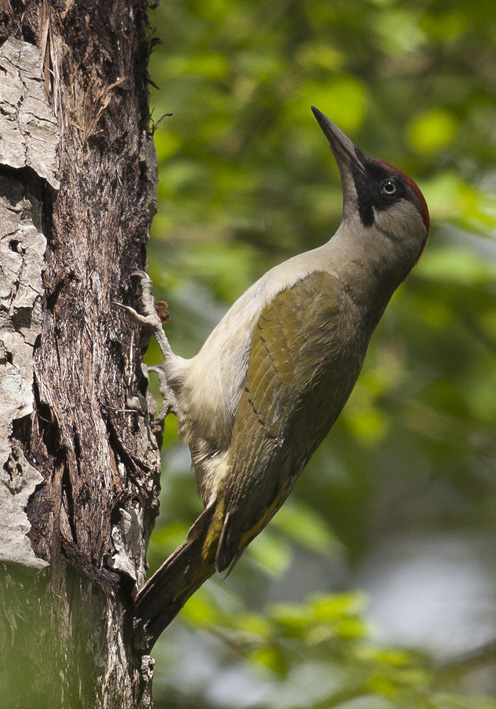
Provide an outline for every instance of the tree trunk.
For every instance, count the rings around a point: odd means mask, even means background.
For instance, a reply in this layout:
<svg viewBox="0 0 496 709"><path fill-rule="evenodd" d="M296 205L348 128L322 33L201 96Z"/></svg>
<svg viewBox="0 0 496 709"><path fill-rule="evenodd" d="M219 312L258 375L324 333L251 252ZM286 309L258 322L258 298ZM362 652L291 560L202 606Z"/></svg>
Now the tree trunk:
<svg viewBox="0 0 496 709"><path fill-rule="evenodd" d="M160 465L159 450L149 422L140 341L114 302L134 302L133 269L143 268L151 218L155 209L156 161L149 125L147 70L150 40L147 34L146 0L107 0L95 3L72 0L0 0L0 303L0 705L6 708L151 707L152 658L139 656L132 646L126 612L136 591L144 582L146 545L156 511Z"/></svg>

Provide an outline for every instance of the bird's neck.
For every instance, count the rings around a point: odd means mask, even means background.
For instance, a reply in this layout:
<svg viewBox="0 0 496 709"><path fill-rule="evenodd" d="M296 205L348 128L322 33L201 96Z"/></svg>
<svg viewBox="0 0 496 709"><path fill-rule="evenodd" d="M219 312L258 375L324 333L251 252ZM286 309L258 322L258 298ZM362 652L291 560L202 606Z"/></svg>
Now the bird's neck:
<svg viewBox="0 0 496 709"><path fill-rule="evenodd" d="M360 223L354 224L349 221L340 225L336 233L323 248L326 254L330 270L336 274L350 298L360 310L364 319L373 329L381 317L393 293L407 275L410 269L407 261L402 268L404 259L398 253L400 245L392 242L388 236L375 228L363 229Z"/></svg>

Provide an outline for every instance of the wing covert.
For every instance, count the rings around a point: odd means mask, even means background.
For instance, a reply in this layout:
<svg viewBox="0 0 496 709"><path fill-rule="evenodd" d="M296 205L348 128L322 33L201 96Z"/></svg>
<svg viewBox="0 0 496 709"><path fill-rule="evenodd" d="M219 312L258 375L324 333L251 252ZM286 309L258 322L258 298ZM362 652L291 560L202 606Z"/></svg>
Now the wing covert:
<svg viewBox="0 0 496 709"><path fill-rule="evenodd" d="M349 386L341 380L342 334L347 325L347 310L343 303L338 284L333 276L326 272L314 272L298 282L291 288L278 294L263 310L254 330L245 385L236 416L229 448L228 471L226 478L226 519L217 554L217 566L220 571L233 563L246 545L269 520L288 495L302 469L333 423L348 396L357 375Z"/></svg>

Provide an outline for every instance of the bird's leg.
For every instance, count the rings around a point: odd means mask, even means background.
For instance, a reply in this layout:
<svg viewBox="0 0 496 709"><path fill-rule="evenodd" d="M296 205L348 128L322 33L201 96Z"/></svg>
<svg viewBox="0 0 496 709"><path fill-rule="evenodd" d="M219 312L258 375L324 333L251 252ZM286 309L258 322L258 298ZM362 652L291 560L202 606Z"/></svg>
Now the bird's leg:
<svg viewBox="0 0 496 709"><path fill-rule="evenodd" d="M139 278L141 286L141 314L131 307L118 303L114 303L125 312L131 321L139 325L155 338L165 361L167 361L173 353L162 326L168 319L167 307L165 303L155 303L152 291L152 282L149 276L144 271L136 270L131 275ZM160 391L163 401L155 420L156 424L161 425L169 412L177 414L177 403L174 393L168 384L164 368L160 366L149 367L149 370L156 372L159 378Z"/></svg>

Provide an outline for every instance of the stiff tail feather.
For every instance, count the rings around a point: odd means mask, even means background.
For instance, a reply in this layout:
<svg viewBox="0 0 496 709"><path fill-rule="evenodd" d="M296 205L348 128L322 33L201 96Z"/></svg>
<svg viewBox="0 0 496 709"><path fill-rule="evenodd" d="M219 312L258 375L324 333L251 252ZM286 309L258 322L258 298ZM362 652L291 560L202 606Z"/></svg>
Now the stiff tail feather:
<svg viewBox="0 0 496 709"><path fill-rule="evenodd" d="M184 543L173 552L145 585L137 597L133 614L133 629L136 645L144 651L149 652L162 632L175 617L190 597L215 571L215 557L222 524L220 520L221 516L218 504L214 503L205 509L192 526Z"/></svg>

